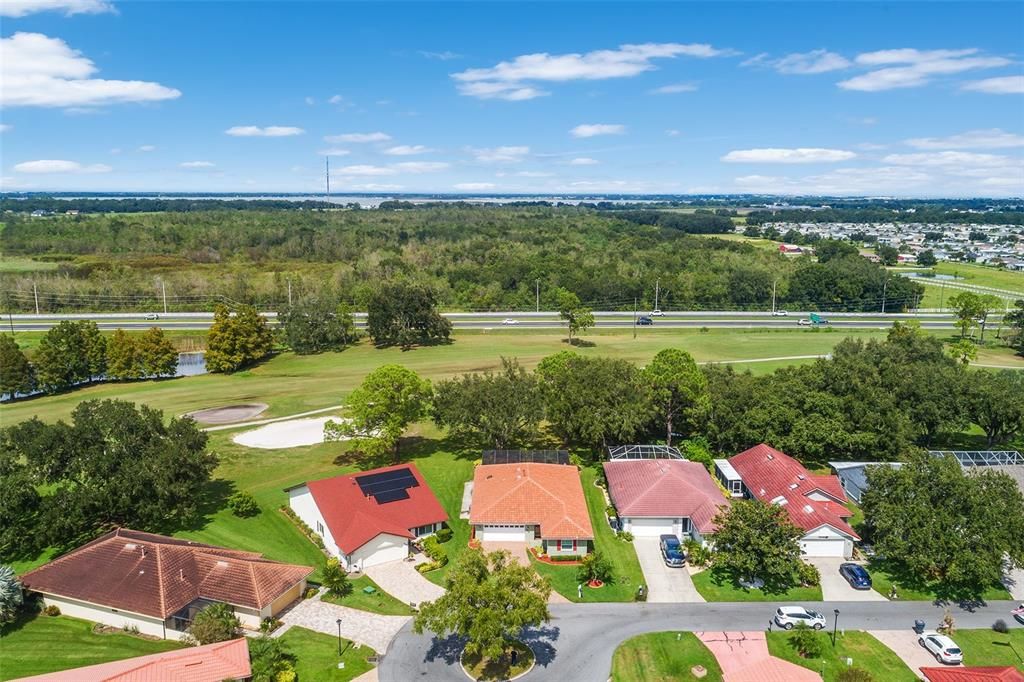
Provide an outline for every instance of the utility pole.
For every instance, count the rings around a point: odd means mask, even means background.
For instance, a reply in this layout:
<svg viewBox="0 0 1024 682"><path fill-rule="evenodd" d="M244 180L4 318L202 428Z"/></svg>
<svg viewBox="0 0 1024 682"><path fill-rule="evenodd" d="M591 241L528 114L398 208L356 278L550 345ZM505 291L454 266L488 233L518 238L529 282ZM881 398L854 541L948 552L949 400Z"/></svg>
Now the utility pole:
<svg viewBox="0 0 1024 682"><path fill-rule="evenodd" d="M540 313L539 312L539 289L540 281L538 278L535 282L536 300L536 312Z"/></svg>
<svg viewBox="0 0 1024 682"><path fill-rule="evenodd" d="M13 316L10 310L9 311L9 321L12 338L15 338L16 334L15 333L15 329L13 323Z"/></svg>
<svg viewBox="0 0 1024 682"><path fill-rule="evenodd" d="M37 284L33 281L33 290L35 305L35 315L39 315L40 312L39 307L38 293L37 288Z"/></svg>
<svg viewBox="0 0 1024 682"><path fill-rule="evenodd" d="M774 314L776 311L776 292L777 280L773 280L772 297L772 313Z"/></svg>
<svg viewBox="0 0 1024 682"><path fill-rule="evenodd" d="M325 156L326 182L326 194L325 201L329 203L330 197L330 187L329 164L329 156Z"/></svg>
<svg viewBox="0 0 1024 682"><path fill-rule="evenodd" d="M888 278L884 281L883 288L883 295L882 300L881 313L883 314L885 313Z"/></svg>
<svg viewBox="0 0 1024 682"><path fill-rule="evenodd" d="M637 299L638 298L634 297L633 320L633 338L636 339L637 337Z"/></svg>
<svg viewBox="0 0 1024 682"><path fill-rule="evenodd" d="M656 280L656 292L655 299L654 310L660 310L659 305L660 282L660 278Z"/></svg>

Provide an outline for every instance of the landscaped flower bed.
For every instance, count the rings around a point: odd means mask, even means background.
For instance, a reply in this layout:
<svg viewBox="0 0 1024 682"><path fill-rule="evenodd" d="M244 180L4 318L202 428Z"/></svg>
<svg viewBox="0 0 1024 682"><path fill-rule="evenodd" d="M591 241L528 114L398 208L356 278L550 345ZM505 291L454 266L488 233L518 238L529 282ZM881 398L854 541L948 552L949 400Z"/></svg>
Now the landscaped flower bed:
<svg viewBox="0 0 1024 682"><path fill-rule="evenodd" d="M529 550L533 557L540 562L553 565L568 566L578 565L582 562L580 557L575 555L567 556L559 556L557 555L553 557L542 553L535 547L531 547Z"/></svg>

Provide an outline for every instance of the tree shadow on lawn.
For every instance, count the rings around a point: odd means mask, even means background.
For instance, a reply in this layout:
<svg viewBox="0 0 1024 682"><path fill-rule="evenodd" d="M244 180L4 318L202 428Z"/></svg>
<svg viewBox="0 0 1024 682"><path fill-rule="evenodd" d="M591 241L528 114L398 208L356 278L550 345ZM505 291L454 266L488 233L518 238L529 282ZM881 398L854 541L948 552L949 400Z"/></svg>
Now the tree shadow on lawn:
<svg viewBox="0 0 1024 682"><path fill-rule="evenodd" d="M25 598L24 606L16 613L14 620L0 627L0 637L4 637L14 632L19 631L32 622L41 617L42 605L41 600L33 596Z"/></svg>
<svg viewBox="0 0 1024 682"><path fill-rule="evenodd" d="M754 589L743 587L740 583L740 576L730 571L712 566L705 570L709 571L711 583L720 588L728 588L747 593L753 593ZM768 595L783 596L792 589L800 587L799 584L786 583L776 580L765 580L763 586L756 591Z"/></svg>
<svg viewBox="0 0 1024 682"><path fill-rule="evenodd" d="M869 571L878 571L886 574L897 589L897 595L901 600L900 590L905 589L917 592L934 595L933 604L940 606L955 604L969 612L987 604L982 595L984 589L977 586L964 586L925 580L919 573L911 570L899 563L876 557L869 561L868 566Z"/></svg>
<svg viewBox="0 0 1024 682"><path fill-rule="evenodd" d="M190 520L184 523L169 522L154 531L162 534L171 535L176 532L187 531L202 531L212 522L214 515L226 507L228 498L236 491L235 483L226 479L218 478L212 480L205 484L198 502L196 513Z"/></svg>

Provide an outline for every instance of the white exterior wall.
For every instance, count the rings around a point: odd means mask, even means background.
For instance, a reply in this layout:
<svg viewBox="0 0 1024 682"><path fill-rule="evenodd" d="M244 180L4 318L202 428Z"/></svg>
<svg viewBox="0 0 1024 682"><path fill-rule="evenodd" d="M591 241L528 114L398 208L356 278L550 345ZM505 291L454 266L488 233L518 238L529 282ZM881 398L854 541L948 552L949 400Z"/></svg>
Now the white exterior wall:
<svg viewBox="0 0 1024 682"><path fill-rule="evenodd" d="M348 567L348 559L336 544L326 523L307 486L303 485L289 490L289 505L299 518L304 522L315 532L321 535L324 542L326 551L332 556L339 559L343 566ZM322 526L323 532L319 530Z"/></svg>
<svg viewBox="0 0 1024 682"><path fill-rule="evenodd" d="M829 526L823 526L804 535L800 540L800 547L802 556L815 557L828 557L851 558L853 553L853 541Z"/></svg>
<svg viewBox="0 0 1024 682"><path fill-rule="evenodd" d="M389 534L380 534L353 552L348 558L349 570L356 568L362 570L368 567L391 561L404 560L408 555L408 539L403 537Z"/></svg>
<svg viewBox="0 0 1024 682"><path fill-rule="evenodd" d="M157 637L176 640L183 634L165 626L164 621L157 617L142 615L93 604L58 596L43 595L43 603L47 606L56 606L65 615L103 624L114 628L133 627L137 628L139 633ZM60 646L60 642L55 642L54 646Z"/></svg>
<svg viewBox="0 0 1024 682"><path fill-rule="evenodd" d="M661 518L639 517L627 517L623 519L624 523L624 530L638 537L655 537L665 534L673 534L679 536L681 526L680 519L668 517Z"/></svg>
<svg viewBox="0 0 1024 682"><path fill-rule="evenodd" d="M481 524L476 526L475 538L481 541L504 542L527 542L527 525L505 524ZM529 534L529 539L532 540L534 535L532 529Z"/></svg>

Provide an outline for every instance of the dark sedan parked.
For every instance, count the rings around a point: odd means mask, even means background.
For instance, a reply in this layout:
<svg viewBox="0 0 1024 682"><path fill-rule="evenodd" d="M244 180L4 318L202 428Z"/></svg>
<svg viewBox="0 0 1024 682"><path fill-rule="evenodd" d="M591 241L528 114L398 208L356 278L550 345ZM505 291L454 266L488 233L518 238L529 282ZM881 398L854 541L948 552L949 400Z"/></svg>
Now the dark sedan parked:
<svg viewBox="0 0 1024 682"><path fill-rule="evenodd" d="M842 576L854 589L863 590L870 590L872 586L871 578L867 570L858 564L852 563L844 563L840 566L839 571Z"/></svg>
<svg viewBox="0 0 1024 682"><path fill-rule="evenodd" d="M685 563L685 556L680 541L675 535L667 534L660 535L660 545L662 556L667 566L674 567L682 567Z"/></svg>

